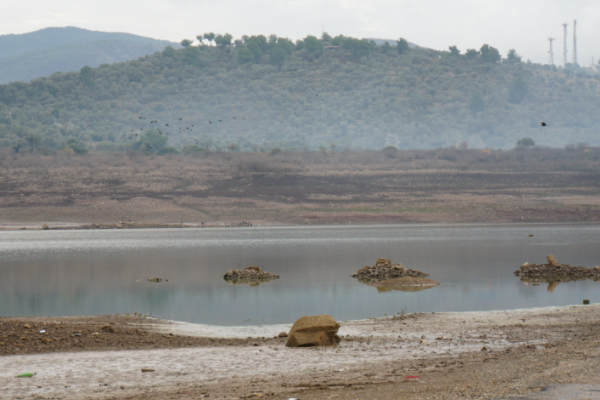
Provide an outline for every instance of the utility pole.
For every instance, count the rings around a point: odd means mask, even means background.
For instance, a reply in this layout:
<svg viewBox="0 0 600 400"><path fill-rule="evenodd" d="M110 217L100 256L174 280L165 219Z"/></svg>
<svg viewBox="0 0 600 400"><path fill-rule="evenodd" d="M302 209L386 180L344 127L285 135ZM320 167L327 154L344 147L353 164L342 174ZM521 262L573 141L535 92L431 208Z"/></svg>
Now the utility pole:
<svg viewBox="0 0 600 400"><path fill-rule="evenodd" d="M563 28L563 66L566 67L567 63L567 23L563 23L565 24L562 24Z"/></svg>
<svg viewBox="0 0 600 400"><path fill-rule="evenodd" d="M577 21L575 20L574 19L573 26L573 57L572 64L577 64L577 44L576 29L576 25Z"/></svg>
<svg viewBox="0 0 600 400"><path fill-rule="evenodd" d="M549 52L548 50L549 56L549 63L550 65L554 65L553 42L556 39L551 37L550 37L548 38L549 44Z"/></svg>

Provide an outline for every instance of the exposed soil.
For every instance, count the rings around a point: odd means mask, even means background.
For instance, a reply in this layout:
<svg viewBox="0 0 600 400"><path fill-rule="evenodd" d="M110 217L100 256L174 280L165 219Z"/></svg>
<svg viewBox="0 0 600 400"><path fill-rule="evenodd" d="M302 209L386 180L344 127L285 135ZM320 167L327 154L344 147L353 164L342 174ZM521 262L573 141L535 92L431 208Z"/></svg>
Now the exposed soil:
<svg viewBox="0 0 600 400"><path fill-rule="evenodd" d="M192 225L243 226L274 224L317 224L427 223L440 222L583 222L600 221L600 176L597 170L582 167L579 171L550 170L541 166L532 170L515 170L526 165L491 166L484 162L453 167L442 161L428 162L369 159L363 154L341 154L317 160L297 154L273 157L266 155L234 154L215 154L201 160L190 158L129 158L117 155L93 155L64 159L31 155L13 158L0 156L0 224L13 229L40 228L46 223L50 229L78 226L82 228L107 229L153 227L184 227ZM238 163L254 161L287 165L279 171L261 172L237 168Z"/></svg>
<svg viewBox="0 0 600 400"><path fill-rule="evenodd" d="M238 339L221 339L216 345L209 338L189 337L203 344L177 349L164 342L165 347L100 352L98 347L65 347L69 352L46 353L47 349L28 346L31 354L3 356L0 380L0 397L10 399L112 399L119 400L198 399L202 398L233 399L259 398L284 399L295 397L303 399L497 399L525 395L533 396L553 392L547 388L558 385L560 390L572 391L583 386L560 386L571 383L588 385L589 393L600 388L600 305L490 312L397 315L389 318L341 323L342 342L335 348L285 348L285 338L261 340L260 337L272 337L289 327L277 326L222 328L139 319L122 320L117 317L66 319L62 318L2 319L20 335L29 335L34 324L55 324L83 331L87 323L90 332L112 322L119 332L110 333L126 341L124 330L137 329L159 342L171 333L182 343L194 343L178 336L185 331L189 335L214 335L221 330ZM17 373L38 372L33 378L16 378ZM107 350L119 348L118 339ZM241 339L250 332L254 338L250 340Z"/></svg>
<svg viewBox="0 0 600 400"><path fill-rule="evenodd" d="M152 332L153 325L165 323L159 320L147 320L143 317L111 316L95 316L93 317L69 317L53 318L49 317L31 318L0 318L0 356L19 354L34 354L56 352L95 351L137 349L174 348L193 347L253 346L258 340L197 337ZM263 343L278 343L282 341L278 338L264 338L257 342ZM148 329L139 327L143 320Z"/></svg>

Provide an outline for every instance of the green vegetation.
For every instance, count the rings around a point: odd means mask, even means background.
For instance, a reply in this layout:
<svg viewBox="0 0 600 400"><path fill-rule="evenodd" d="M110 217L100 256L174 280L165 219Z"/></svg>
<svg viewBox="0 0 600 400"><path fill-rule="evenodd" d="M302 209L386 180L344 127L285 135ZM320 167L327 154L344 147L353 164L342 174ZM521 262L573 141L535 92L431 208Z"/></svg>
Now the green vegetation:
<svg viewBox="0 0 600 400"><path fill-rule="evenodd" d="M80 150L123 151L136 148L151 153L196 153L208 150L270 152L274 149L293 150L320 149L325 152L340 152L346 149L381 149L387 146L403 149L447 147L460 144L460 148L512 148L520 138L530 138L542 146L562 147L569 143L600 144L596 127L600 125L599 74L576 67L564 69L521 62L521 57L512 49L504 60L497 49L487 44L463 53L453 45L448 52L412 47L404 38L392 43L338 36L307 37L296 42L273 35L244 36L238 40L227 34L205 33L197 36L200 45L184 38L182 49L167 47L161 52L123 63L81 68L79 72L59 73L27 83L17 82L0 86L0 146L18 151L72 148L69 139L75 139ZM25 140L29 134L39 135L39 142L31 145ZM540 127L540 121L547 121L548 127Z"/></svg>

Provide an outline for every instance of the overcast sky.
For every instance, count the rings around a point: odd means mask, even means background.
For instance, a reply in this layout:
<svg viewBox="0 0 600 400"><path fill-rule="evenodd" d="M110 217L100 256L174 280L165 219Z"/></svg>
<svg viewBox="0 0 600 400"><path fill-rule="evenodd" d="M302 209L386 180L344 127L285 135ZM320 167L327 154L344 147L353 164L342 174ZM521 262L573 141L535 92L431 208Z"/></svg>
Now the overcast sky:
<svg viewBox="0 0 600 400"><path fill-rule="evenodd" d="M504 56L512 47L527 60L540 63L548 63L548 37L555 36L555 62L562 65L562 23L569 23L568 56L571 61L573 19L578 19L578 60L580 65L589 66L592 56L597 61L600 56L600 46L596 46L600 32L600 0L210 0L5 0L0 0L3 5L0 15L0 34L25 33L47 27L74 26L93 30L125 32L178 42L185 38L192 39L203 32L230 33L237 38L244 34L270 34L297 39L309 34L320 35L322 27L333 36L340 34L356 37L396 38L403 37L417 45L446 51L449 45L456 45L462 52L468 48L477 48L486 43L498 48Z"/></svg>

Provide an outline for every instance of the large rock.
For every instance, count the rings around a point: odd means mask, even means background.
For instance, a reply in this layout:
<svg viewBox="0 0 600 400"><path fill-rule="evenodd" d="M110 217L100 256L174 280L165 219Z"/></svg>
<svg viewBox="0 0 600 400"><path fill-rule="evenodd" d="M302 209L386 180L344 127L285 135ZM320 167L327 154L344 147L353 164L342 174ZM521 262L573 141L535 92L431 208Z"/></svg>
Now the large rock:
<svg viewBox="0 0 600 400"><path fill-rule="evenodd" d="M549 264L553 267L558 268L560 267L560 263L558 263L558 262L552 254L550 254L547 256L547 260Z"/></svg>
<svg viewBox="0 0 600 400"><path fill-rule="evenodd" d="M337 334L340 324L332 317L328 315L321 315L317 316L306 316L302 317L295 322L290 331L286 346L291 347L328 346L336 346L341 340Z"/></svg>

